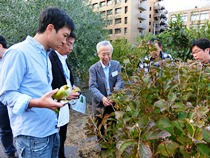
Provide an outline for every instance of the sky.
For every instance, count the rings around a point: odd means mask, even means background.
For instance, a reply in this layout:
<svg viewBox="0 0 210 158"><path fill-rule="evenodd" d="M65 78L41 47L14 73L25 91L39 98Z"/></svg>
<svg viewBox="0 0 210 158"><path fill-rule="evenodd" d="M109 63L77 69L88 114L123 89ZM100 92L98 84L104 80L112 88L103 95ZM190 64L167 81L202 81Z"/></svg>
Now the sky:
<svg viewBox="0 0 210 158"><path fill-rule="evenodd" d="M198 7L202 5L203 4L204 6L205 2L209 1L207 2L210 3L210 0L165 0L161 3L165 6L166 10L168 10L168 12L178 11L188 9L192 9L196 7L194 6L198 6Z"/></svg>

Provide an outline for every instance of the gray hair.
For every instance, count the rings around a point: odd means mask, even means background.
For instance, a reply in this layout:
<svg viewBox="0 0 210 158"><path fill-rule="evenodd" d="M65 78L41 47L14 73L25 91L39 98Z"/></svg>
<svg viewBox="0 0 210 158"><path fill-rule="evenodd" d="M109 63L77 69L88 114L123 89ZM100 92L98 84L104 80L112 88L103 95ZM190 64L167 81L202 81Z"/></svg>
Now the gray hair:
<svg viewBox="0 0 210 158"><path fill-rule="evenodd" d="M100 42L96 45L97 54L98 52L99 54L100 48L101 46L105 46L109 45L111 48L112 53L113 52L113 48L112 44L108 41L102 41Z"/></svg>

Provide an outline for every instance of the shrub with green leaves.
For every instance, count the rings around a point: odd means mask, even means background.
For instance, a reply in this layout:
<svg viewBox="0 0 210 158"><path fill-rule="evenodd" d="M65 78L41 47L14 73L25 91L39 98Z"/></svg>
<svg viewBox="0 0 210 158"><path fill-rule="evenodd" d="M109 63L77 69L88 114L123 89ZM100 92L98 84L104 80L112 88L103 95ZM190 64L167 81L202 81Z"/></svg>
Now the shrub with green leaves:
<svg viewBox="0 0 210 158"><path fill-rule="evenodd" d="M94 118L89 119L85 129L88 136L97 135L99 139L99 143L103 148L107 148L108 150L100 154L104 157L110 158L120 157L125 158L129 157L131 158L172 157L182 158L183 157L199 158L201 157L206 158L210 156L210 98L210 64L203 67L198 63L191 61L185 63L180 61L173 62L171 61L165 61L161 63L161 68L155 67L151 67L150 72L146 74L143 70L137 70L133 66L132 59L129 58L124 61L122 76L126 83L124 90L114 93L112 96L115 102L114 109L116 110L112 114L104 116L101 126L97 128L95 125ZM105 128L105 136L101 135L100 130L102 126ZM127 75L127 69L133 75Z"/></svg>

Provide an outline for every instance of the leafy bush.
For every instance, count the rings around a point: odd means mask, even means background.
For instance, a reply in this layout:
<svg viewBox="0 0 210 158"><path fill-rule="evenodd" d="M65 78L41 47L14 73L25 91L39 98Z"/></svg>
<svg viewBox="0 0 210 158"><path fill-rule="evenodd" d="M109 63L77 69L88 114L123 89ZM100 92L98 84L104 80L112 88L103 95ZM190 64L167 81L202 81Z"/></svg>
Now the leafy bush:
<svg viewBox="0 0 210 158"><path fill-rule="evenodd" d="M107 148L108 150L101 153L102 156L111 158L120 157L124 158L129 157L133 158L136 157L148 158L155 157L193 157L197 158L210 156L210 113L209 109L210 99L210 68L207 66L202 68L199 63L191 61L184 62L180 61L175 62L167 61L161 63L161 68L151 67L150 71L147 75L141 70L136 70L136 64L130 61L138 60L130 54L126 60L124 60L122 76L126 83L124 90L117 92L112 95L112 100L113 98L116 104L112 107L116 110L111 114L104 116L101 124L97 129L94 117L90 117L86 126L86 134L90 136L97 135L99 139L99 143L103 148ZM105 135L101 135L100 130L101 126L105 128Z"/></svg>

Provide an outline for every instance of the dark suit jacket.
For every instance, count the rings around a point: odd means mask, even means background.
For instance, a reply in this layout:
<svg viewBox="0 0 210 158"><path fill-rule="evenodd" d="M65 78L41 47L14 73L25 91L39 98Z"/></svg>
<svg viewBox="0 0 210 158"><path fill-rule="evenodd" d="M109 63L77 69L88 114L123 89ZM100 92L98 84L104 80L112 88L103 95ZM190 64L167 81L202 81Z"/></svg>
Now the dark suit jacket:
<svg viewBox="0 0 210 158"><path fill-rule="evenodd" d="M52 73L53 77L52 86L53 89L60 88L62 86L67 84L65 76L63 71L62 64L58 56L54 50L52 50L49 55L50 60L52 65ZM67 61L67 65L70 71L70 81L72 86L74 85L74 81L72 72L68 63Z"/></svg>
<svg viewBox="0 0 210 158"><path fill-rule="evenodd" d="M99 107L103 107L102 98L104 95L105 97L107 96L106 81L105 75L100 61L98 61L98 62L91 66L89 70L89 89L93 97L92 100L93 110L95 114L97 113L96 108ZM121 77L119 73L121 72L121 66L119 62L114 60L112 60L110 61L111 65L109 71L109 81L110 91L112 92L114 88L118 90L123 88L124 84L124 82ZM116 73L117 71L117 75Z"/></svg>

